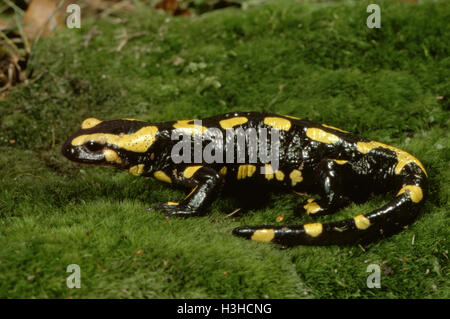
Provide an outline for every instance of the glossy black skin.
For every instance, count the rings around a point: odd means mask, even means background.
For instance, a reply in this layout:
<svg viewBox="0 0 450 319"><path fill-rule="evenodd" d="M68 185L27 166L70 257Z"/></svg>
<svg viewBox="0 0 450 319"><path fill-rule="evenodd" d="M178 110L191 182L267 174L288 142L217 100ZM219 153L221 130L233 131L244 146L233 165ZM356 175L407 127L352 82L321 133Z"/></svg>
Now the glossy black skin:
<svg viewBox="0 0 450 319"><path fill-rule="evenodd" d="M393 172L398 161L395 151L381 146L365 154L358 151L356 143L370 141L347 133L305 120L295 119L274 114L250 112L235 112L202 119L202 126L220 128L225 137L225 130L219 125L219 121L234 117L246 117L248 122L233 128L272 128L264 123L264 117L276 117L289 120L291 124L290 130L279 130L280 137L279 168L284 174L284 179L280 181L275 178L269 180L258 171L264 164L259 161L254 163L236 163L210 163L173 163L171 156L171 150L178 140L172 140L171 135L176 122L148 123L137 121L119 120L103 122L89 129L81 130L69 138L63 147L62 152L68 159L81 163L111 166L122 169L128 169L134 165L145 164L141 176L152 176L157 171L161 171L171 178L172 185L193 191L176 206L165 203L153 206L150 208L166 211L166 217L179 216L187 217L202 214L224 185L229 187L244 183L255 187L259 186L319 195L321 199L316 201L321 209L314 217L333 213L353 201L362 202L372 193L398 192L402 185L419 185L425 194L426 186L426 175L415 163L406 164L400 174ZM379 209L364 215L372 223L368 229L362 230L357 228L353 219L324 224L321 236L313 237L306 233L303 225L295 226L247 226L235 228L233 234L250 239L257 229L275 229L275 235L272 241L283 245L313 245L352 244L373 241L401 230L403 226L413 221L417 215L421 203L414 203L407 195L401 195ZM131 134L148 125L156 126L158 130L155 141L146 153L136 153L122 149L112 144L102 145L117 152L121 160L120 164L107 162L99 150L91 151L84 145L74 147L70 142L77 136L96 133L121 134ZM318 128L339 137L339 142L329 144L310 139L306 134L307 128ZM239 166L246 164L257 166L256 172L251 177L237 179ZM300 170L304 180L292 187L289 173L294 169ZM186 178L183 173L187 167L202 165L191 178ZM305 213L306 200L296 208L295 213L300 214ZM226 176L218 173L223 167L227 167ZM346 160L346 164L337 164L334 160ZM203 147L209 144L211 140L203 139ZM228 150L224 142L224 158Z"/></svg>

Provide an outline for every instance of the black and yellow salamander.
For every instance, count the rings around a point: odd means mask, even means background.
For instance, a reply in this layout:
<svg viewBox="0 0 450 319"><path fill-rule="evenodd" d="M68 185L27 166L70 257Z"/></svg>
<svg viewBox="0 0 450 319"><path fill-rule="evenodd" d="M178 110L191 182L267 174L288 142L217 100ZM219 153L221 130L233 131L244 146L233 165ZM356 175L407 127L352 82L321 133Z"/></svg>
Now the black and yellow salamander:
<svg viewBox="0 0 450 319"><path fill-rule="evenodd" d="M388 236L401 230L416 218L426 192L427 173L419 160L405 151L392 146L358 137L346 131L324 124L319 124L290 116L253 112L234 112L197 120L182 120L159 123L150 123L132 119L123 119L107 121L89 118L82 122L81 129L69 138L62 147L62 154L74 162L124 169L135 175L150 176L167 183L187 189L189 193L181 202L168 202L150 207L165 212L167 217L176 216L192 216L202 214L224 185L232 186L238 183L254 186L273 187L302 193L319 195L320 199L309 198L295 208L295 213L303 213L316 217L334 213L353 201L360 202L366 200L370 194L393 191L395 198L379 209L344 220L327 223L314 222L302 225L286 226L243 226L233 230L234 235L257 241L270 242L288 246L295 245L325 245L366 243ZM257 143L252 143L252 131L257 133ZM267 154L271 152L276 155L269 162Z"/></svg>

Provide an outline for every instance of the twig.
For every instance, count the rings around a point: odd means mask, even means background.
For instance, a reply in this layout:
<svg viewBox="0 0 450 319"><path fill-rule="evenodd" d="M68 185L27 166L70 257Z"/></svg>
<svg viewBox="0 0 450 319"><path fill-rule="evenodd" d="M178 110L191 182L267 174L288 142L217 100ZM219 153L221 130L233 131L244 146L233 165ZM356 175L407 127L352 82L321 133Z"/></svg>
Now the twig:
<svg viewBox="0 0 450 319"><path fill-rule="evenodd" d="M127 31L128 30L124 29L123 36L119 36L119 38L123 38L122 39L117 48L116 49L117 52L122 51L120 50L124 47L128 40L127 35Z"/></svg>
<svg viewBox="0 0 450 319"><path fill-rule="evenodd" d="M28 54L29 54L31 50L28 39L27 38L23 30L23 26L18 17L18 15L15 15L15 18L17 26L23 42L25 45L25 49L27 53Z"/></svg>
<svg viewBox="0 0 450 319"><path fill-rule="evenodd" d="M230 217L235 214L241 210L241 208L238 208L236 209L232 212L230 214L226 215L226 217Z"/></svg>
<svg viewBox="0 0 450 319"><path fill-rule="evenodd" d="M18 47L14 44L14 42L5 35L3 31L0 30L0 35L8 44L15 52L18 56L19 55L19 51Z"/></svg>
<svg viewBox="0 0 450 319"><path fill-rule="evenodd" d="M10 7L18 14L21 16L25 15L24 14L24 11L16 5L9 0L4 0L5 3Z"/></svg>
<svg viewBox="0 0 450 319"><path fill-rule="evenodd" d="M83 47L87 48L88 47L90 42L95 35L101 34L101 32L97 30L97 26L93 26L89 31L85 37L84 38Z"/></svg>
<svg viewBox="0 0 450 319"><path fill-rule="evenodd" d="M305 197L311 197L312 195L308 193L294 191L292 192L300 196Z"/></svg>
<svg viewBox="0 0 450 319"><path fill-rule="evenodd" d="M123 38L122 39L115 51L119 52L127 43L130 40L134 38L137 38L148 34L148 32L146 31L141 32L137 32L133 34L129 35L127 35L127 31L125 28L123 34L118 36L119 39Z"/></svg>

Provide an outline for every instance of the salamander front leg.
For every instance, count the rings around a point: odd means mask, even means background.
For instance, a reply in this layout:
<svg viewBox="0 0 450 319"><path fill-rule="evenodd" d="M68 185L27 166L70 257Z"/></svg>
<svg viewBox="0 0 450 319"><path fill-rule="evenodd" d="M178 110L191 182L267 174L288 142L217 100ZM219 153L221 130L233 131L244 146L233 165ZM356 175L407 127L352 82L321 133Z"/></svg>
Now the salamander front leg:
<svg viewBox="0 0 450 319"><path fill-rule="evenodd" d="M169 218L173 216L186 217L201 215L214 198L222 181L221 176L213 169L206 167L202 167L197 170L193 176L188 178L181 177L177 184L195 185L187 196L180 202L170 202L154 205L149 208L149 210L163 210L166 214L165 218Z"/></svg>
<svg viewBox="0 0 450 319"><path fill-rule="evenodd" d="M344 161L339 161L326 159L321 161L316 170L316 176L318 180L318 184L321 185L321 199L318 200L313 198L309 198L295 208L294 213L298 215L307 214L314 217L331 214L349 204L350 202L344 195L344 182L343 177L347 178L349 174L345 165Z"/></svg>

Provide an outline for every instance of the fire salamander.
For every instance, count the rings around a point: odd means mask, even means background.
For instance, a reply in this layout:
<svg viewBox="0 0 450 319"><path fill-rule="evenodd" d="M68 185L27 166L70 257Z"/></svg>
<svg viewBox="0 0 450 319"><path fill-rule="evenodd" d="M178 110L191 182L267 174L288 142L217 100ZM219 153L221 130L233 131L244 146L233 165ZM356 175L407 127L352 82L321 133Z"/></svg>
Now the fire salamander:
<svg viewBox="0 0 450 319"><path fill-rule="evenodd" d="M194 120L183 120L158 123L150 123L132 119L105 121L89 118L82 122L81 129L69 138L62 147L62 154L74 162L119 168L140 176L151 176L160 181L187 189L189 194L179 202L166 202L149 208L164 211L167 217L178 216L186 217L202 214L224 185L232 186L245 181L248 185L275 187L302 193L319 195L320 199L310 197L295 208L295 213L316 217L334 213L352 201L359 202L366 200L371 193L383 193L393 191L395 197L382 207L366 214L361 213L352 218L330 223L313 222L302 225L284 226L263 225L238 227L233 230L234 235L261 242L271 242L287 246L298 245L325 245L367 243L398 232L415 219L426 192L427 173L419 160L405 151L392 146L358 137L346 131L324 124L317 124L304 119L267 113L249 112L235 112L202 119L200 125ZM273 151L277 149L278 168L260 158L250 158L251 148L249 129L259 132L268 131L267 137L259 150ZM184 145L183 157L195 158L191 161L175 161L174 151L181 142L180 135L190 137L195 142ZM212 140L211 130L223 138L216 138L215 143L221 147L212 152L214 158L223 160L212 161L194 149L200 146L205 154ZM244 157L238 158L242 147L238 140L245 141L248 149ZM271 139L276 135L278 139Z"/></svg>

